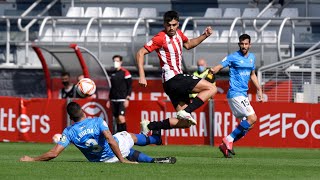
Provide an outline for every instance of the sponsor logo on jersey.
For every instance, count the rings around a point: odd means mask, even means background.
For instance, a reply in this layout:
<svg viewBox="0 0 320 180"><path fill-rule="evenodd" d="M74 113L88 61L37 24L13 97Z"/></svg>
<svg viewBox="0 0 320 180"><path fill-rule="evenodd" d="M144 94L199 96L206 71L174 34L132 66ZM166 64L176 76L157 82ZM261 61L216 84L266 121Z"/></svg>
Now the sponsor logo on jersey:
<svg viewBox="0 0 320 180"><path fill-rule="evenodd" d="M61 142L63 143L66 142L66 137L63 133L60 139L60 143Z"/></svg>
<svg viewBox="0 0 320 180"><path fill-rule="evenodd" d="M151 39L148 43L147 41L147 44L145 45L150 46L154 43L153 42Z"/></svg>

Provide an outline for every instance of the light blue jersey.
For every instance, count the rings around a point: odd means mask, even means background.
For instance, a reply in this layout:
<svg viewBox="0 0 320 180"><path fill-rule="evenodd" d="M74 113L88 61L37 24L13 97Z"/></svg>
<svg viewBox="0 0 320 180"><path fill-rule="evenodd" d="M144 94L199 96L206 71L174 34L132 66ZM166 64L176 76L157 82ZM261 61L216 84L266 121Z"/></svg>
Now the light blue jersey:
<svg viewBox="0 0 320 180"><path fill-rule="evenodd" d="M240 50L236 52L233 52L235 53L229 55L222 60L221 64L224 68L228 66L229 68L229 77L230 75L229 83L230 87L227 96L227 98L233 98L239 96L243 96L247 97L248 85L248 83L250 79L251 71L256 69L255 68L255 57L253 53L248 53L248 57L243 56Z"/></svg>
<svg viewBox="0 0 320 180"><path fill-rule="evenodd" d="M64 129L63 134L62 132L62 137L58 143L60 145L67 147L72 142L84 155L89 161L93 162L97 162L102 161L107 158L114 157L115 155L109 145L104 136L102 132L109 129L107 123L103 119L95 117L97 118L87 118L79 122L74 123L74 124ZM114 139L118 142L116 138Z"/></svg>

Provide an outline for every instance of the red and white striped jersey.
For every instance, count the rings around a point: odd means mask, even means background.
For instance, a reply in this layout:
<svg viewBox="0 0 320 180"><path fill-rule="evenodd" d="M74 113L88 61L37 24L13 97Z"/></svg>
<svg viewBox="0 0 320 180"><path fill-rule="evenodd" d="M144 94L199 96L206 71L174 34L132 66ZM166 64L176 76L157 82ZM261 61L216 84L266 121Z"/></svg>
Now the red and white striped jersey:
<svg viewBox="0 0 320 180"><path fill-rule="evenodd" d="M188 39L181 31L182 30L177 29L176 33L173 37L169 37L165 32L164 30L155 35L149 42L144 45L144 48L150 52L154 51L155 50L157 52L162 70L162 80L163 82L167 81L173 77L178 74L182 74L183 73L182 68L182 57L183 43L187 43Z"/></svg>

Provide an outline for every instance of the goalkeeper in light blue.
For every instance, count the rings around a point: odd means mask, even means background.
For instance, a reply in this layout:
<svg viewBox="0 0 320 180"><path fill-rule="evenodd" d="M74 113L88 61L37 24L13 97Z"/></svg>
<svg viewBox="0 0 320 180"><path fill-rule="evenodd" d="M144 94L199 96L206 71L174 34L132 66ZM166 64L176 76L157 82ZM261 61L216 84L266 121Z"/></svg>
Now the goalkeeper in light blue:
<svg viewBox="0 0 320 180"><path fill-rule="evenodd" d="M257 117L254 110L249 101L247 93L248 89L248 83L250 79L256 87L257 91L258 100L262 102L263 98L262 90L259 84L257 77L255 73L255 58L254 54L249 52L251 45L251 40L250 36L246 34L242 34L239 38L239 42L238 44L240 49L224 58L220 64L210 69L215 74L225 67L229 67L229 77L230 75L229 84L230 86L227 95L228 103L233 115L241 121L239 125L227 136L223 138L222 143L219 148L226 158L232 157L235 153L233 149L233 143L243 137L253 125L256 121Z"/></svg>
<svg viewBox="0 0 320 180"><path fill-rule="evenodd" d="M133 145L144 146L150 144L156 144L158 145L162 143L161 138L161 134L155 133L151 136L146 136L142 134L135 134L124 131L112 135L106 122L102 119L97 117L95 118L87 118L80 105L74 102L70 102L67 106L67 111L71 120L75 122L74 124L64 129L60 141L50 150L42 155L35 157L23 156L19 161L47 161L56 158L69 144L73 143L84 155L90 162L103 162L112 163L116 162L127 163L136 163L140 162L153 163L164 163L173 164L177 161L175 157L153 158L143 153L133 149Z"/></svg>

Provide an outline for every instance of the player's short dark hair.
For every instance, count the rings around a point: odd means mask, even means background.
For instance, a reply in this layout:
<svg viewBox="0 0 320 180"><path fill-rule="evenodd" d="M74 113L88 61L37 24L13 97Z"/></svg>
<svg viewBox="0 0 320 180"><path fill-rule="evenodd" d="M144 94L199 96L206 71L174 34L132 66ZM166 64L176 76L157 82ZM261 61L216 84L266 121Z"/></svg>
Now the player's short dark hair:
<svg viewBox="0 0 320 180"><path fill-rule="evenodd" d="M65 76L69 76L70 78L70 73L69 72L65 72L65 71L61 73L61 77Z"/></svg>
<svg viewBox="0 0 320 180"><path fill-rule="evenodd" d="M83 112L80 105L78 103L74 102L70 102L67 106L67 112L70 117L70 119L76 122L80 120L83 116Z"/></svg>
<svg viewBox="0 0 320 180"><path fill-rule="evenodd" d="M177 12L175 11L168 11L164 14L163 19L164 23L168 23L173 20L175 20L179 21L179 16Z"/></svg>
<svg viewBox="0 0 320 180"><path fill-rule="evenodd" d="M121 62L123 59L124 58L120 55L114 55L112 58L113 61L115 58L119 58Z"/></svg>
<svg viewBox="0 0 320 180"><path fill-rule="evenodd" d="M251 39L250 35L246 34L242 34L239 38L239 42L244 41L242 40L248 39L250 44L251 40Z"/></svg>

